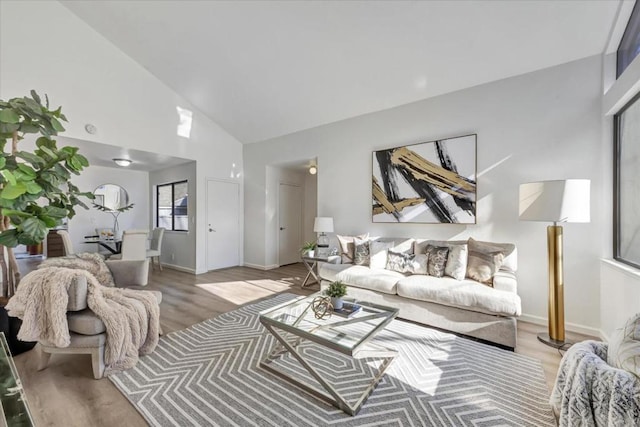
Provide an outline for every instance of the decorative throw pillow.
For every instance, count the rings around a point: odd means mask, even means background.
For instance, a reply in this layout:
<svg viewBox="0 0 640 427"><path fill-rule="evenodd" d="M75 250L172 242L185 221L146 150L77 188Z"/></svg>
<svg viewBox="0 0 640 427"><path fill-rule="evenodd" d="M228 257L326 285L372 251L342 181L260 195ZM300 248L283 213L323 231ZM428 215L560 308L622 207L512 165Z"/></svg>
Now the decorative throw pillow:
<svg viewBox="0 0 640 427"><path fill-rule="evenodd" d="M504 261L504 255L503 248L474 240L471 237L468 241L468 258L467 271L466 275L470 278L484 284L491 286L493 285L493 277Z"/></svg>
<svg viewBox="0 0 640 427"><path fill-rule="evenodd" d="M354 241L354 265L370 265L370 241L367 239L361 239L355 236Z"/></svg>
<svg viewBox="0 0 640 427"><path fill-rule="evenodd" d="M354 257L354 251L355 247L354 244L354 240L356 237L360 239L366 239L370 236L367 232L366 234L355 236L345 236L337 235L341 251L342 264L349 264L353 263Z"/></svg>
<svg viewBox="0 0 640 427"><path fill-rule="evenodd" d="M410 273L412 270L412 263L414 259L414 255L401 252L394 251L390 249L388 250L386 270L395 271L401 273Z"/></svg>
<svg viewBox="0 0 640 427"><path fill-rule="evenodd" d="M450 245L445 268L445 275L452 277L457 280L460 281L464 280L467 271L468 253L468 247L467 243L462 245Z"/></svg>
<svg viewBox="0 0 640 427"><path fill-rule="evenodd" d="M427 271L428 275L436 277L443 277L445 273L445 268L447 261L449 251L449 247L440 247L428 245L426 249L426 254L428 258L427 267Z"/></svg>
<svg viewBox="0 0 640 427"><path fill-rule="evenodd" d="M616 329L609 340L607 355L607 361L610 365L619 369L623 369L631 373L640 378L640 312L629 319L623 328Z"/></svg>
<svg viewBox="0 0 640 427"><path fill-rule="evenodd" d="M369 248L370 246L370 258L369 265L371 269L385 269L387 264L387 253L389 249L395 247L395 242L388 242L370 241Z"/></svg>
<svg viewBox="0 0 640 427"><path fill-rule="evenodd" d="M410 264L410 273L415 274L428 275L428 256L425 254L418 254L413 256L413 258Z"/></svg>

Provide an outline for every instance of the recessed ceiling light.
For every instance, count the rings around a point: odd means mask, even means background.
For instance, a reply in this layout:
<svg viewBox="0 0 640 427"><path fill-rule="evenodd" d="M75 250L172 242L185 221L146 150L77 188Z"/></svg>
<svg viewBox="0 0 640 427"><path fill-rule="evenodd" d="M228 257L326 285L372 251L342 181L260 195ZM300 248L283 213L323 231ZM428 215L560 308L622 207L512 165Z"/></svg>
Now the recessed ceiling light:
<svg viewBox="0 0 640 427"><path fill-rule="evenodd" d="M134 162L130 161L132 160L119 158L114 158L113 161L119 166L123 167L127 167Z"/></svg>

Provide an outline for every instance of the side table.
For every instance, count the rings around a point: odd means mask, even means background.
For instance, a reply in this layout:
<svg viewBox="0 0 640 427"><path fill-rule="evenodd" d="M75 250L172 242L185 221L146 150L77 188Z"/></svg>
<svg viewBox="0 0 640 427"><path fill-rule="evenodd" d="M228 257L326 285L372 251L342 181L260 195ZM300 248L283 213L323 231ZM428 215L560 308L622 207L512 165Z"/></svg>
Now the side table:
<svg viewBox="0 0 640 427"><path fill-rule="evenodd" d="M301 288L304 288L320 282L318 275L318 262L328 262L329 258L327 257L316 257L318 256L311 257L306 255L302 255L301 259L308 271L307 275L301 285ZM308 282L309 280L312 276L315 281Z"/></svg>

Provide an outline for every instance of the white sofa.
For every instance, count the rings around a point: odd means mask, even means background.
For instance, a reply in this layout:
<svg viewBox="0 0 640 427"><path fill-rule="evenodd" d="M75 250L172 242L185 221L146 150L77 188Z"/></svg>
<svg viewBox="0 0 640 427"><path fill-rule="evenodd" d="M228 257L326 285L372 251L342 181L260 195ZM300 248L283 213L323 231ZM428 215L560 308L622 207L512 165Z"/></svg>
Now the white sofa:
<svg viewBox="0 0 640 427"><path fill-rule="evenodd" d="M340 264L340 257L334 257L330 263L325 263L320 266L319 272L322 290L332 281L341 281L348 286L348 297L399 308L399 317L494 343L505 348L514 349L516 345L516 319L521 313L521 300L517 293L517 282L515 274L517 270L517 250L514 244L491 243L504 248L505 258L502 266L495 276L491 287L468 278L461 281L446 276L441 278L425 275L407 275L383 269L372 269L367 266L348 264ZM377 240L392 241L401 249L413 248L418 252L428 244L439 246L466 243L466 241L441 241L385 238Z"/></svg>

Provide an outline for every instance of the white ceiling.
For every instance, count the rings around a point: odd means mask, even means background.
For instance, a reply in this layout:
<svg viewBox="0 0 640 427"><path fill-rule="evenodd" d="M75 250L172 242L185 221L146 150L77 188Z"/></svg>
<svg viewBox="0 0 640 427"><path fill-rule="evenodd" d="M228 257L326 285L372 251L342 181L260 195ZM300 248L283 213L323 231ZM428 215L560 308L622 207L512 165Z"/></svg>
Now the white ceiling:
<svg viewBox="0 0 640 427"><path fill-rule="evenodd" d="M191 162L192 160L158 154L144 151L136 150L78 139L61 136L58 136L59 146L69 145L79 148L79 153L85 156L88 160L91 166L100 166L118 169L122 167L116 165L112 159L117 158L125 158L133 161L133 163L125 168L140 171L152 171L172 167Z"/></svg>
<svg viewBox="0 0 640 427"><path fill-rule="evenodd" d="M121 49L244 143L254 142L360 115L602 53L620 1L431 1L427 2L381 1L320 2L264 1L142 1L63 1L64 5Z"/></svg>

